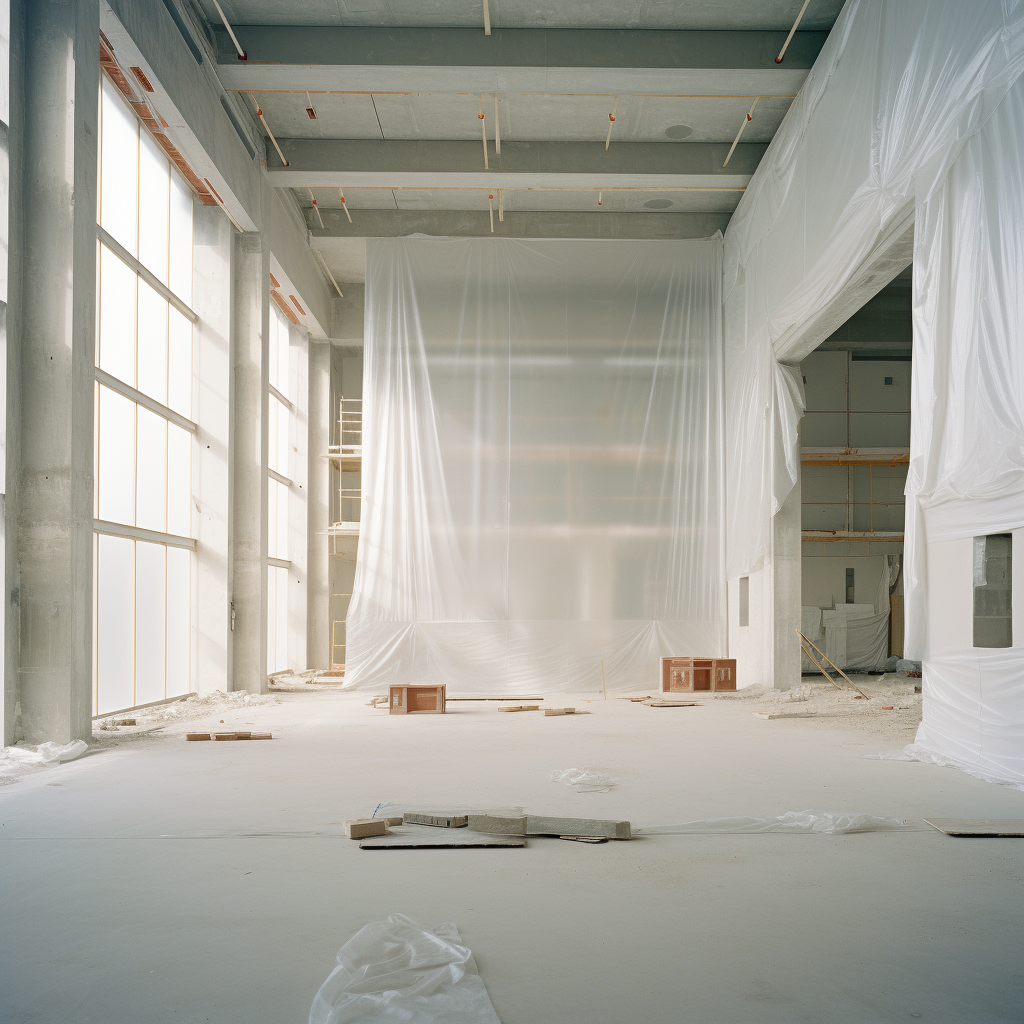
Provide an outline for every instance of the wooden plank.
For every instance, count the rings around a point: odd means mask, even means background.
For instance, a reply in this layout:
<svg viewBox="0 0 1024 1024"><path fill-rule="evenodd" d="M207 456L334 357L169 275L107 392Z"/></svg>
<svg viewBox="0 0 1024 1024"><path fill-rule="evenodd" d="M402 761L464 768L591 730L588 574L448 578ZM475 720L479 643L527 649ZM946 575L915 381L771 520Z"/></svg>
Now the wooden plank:
<svg viewBox="0 0 1024 1024"><path fill-rule="evenodd" d="M444 848L515 847L526 847L527 841L524 836L485 834L459 829L439 829L426 826L404 825L388 834L366 839L360 842L360 849Z"/></svg>
<svg viewBox="0 0 1024 1024"><path fill-rule="evenodd" d="M680 707L687 707L702 706L697 702L674 701L657 699L652 699L642 702L647 706L659 708Z"/></svg>
<svg viewBox="0 0 1024 1024"><path fill-rule="evenodd" d="M514 705L512 706L501 707L497 709L500 712L521 712L539 710L539 705Z"/></svg>
<svg viewBox="0 0 1024 1024"><path fill-rule="evenodd" d="M947 835L965 837L1024 837L1024 819L973 819L951 818L923 819L929 825Z"/></svg>
<svg viewBox="0 0 1024 1024"><path fill-rule="evenodd" d="M541 696L522 695L518 696L503 696L499 697L495 696L473 697L446 697L447 702L468 702L491 701L543 701L545 698Z"/></svg>

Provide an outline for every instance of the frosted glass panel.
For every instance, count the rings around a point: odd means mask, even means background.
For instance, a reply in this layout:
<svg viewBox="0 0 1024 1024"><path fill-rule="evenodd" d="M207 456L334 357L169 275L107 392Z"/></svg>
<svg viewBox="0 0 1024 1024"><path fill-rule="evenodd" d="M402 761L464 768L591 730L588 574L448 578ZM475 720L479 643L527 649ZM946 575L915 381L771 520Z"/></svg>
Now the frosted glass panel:
<svg viewBox="0 0 1024 1024"><path fill-rule="evenodd" d="M178 426L168 423L168 441L167 484L168 503L167 508L167 532L180 536L191 536L191 475L190 477L192 435Z"/></svg>
<svg viewBox="0 0 1024 1024"><path fill-rule="evenodd" d="M168 391L167 406L187 418L192 419L191 397L192 393L192 324L179 312L171 306L169 313L169 322L170 330L168 360Z"/></svg>
<svg viewBox="0 0 1024 1024"><path fill-rule="evenodd" d="M190 682L190 581L191 553L185 549L169 547L167 551L167 697L187 692L191 689Z"/></svg>
<svg viewBox="0 0 1024 1024"><path fill-rule="evenodd" d="M169 207L169 189L170 179L169 162L163 151L148 133L142 131L139 156L139 192L141 201L139 208L139 259L159 280L166 284L168 279Z"/></svg>
<svg viewBox="0 0 1024 1024"><path fill-rule="evenodd" d="M161 545L136 542L136 623L135 634L136 696L135 703L142 704L164 699L165 694L166 548Z"/></svg>
<svg viewBox="0 0 1024 1024"><path fill-rule="evenodd" d="M100 299L98 364L102 369L133 387L136 383L135 364L136 288L137 276L108 249L100 245Z"/></svg>
<svg viewBox="0 0 1024 1024"><path fill-rule="evenodd" d="M288 668L287 620L287 601L288 571L284 567L268 566L268 599L267 666L268 673L282 671Z"/></svg>
<svg viewBox="0 0 1024 1024"><path fill-rule="evenodd" d="M138 343L137 358L138 376L137 389L167 405L168 325L168 303L140 278L138 286Z"/></svg>
<svg viewBox="0 0 1024 1024"><path fill-rule="evenodd" d="M128 539L101 535L98 540L97 575L97 652L96 657L97 707L100 714L134 705L134 542Z"/></svg>
<svg viewBox="0 0 1024 1024"><path fill-rule="evenodd" d="M271 322L269 352L269 378L271 385L290 399L288 370L289 350L289 323L276 305L271 304Z"/></svg>
<svg viewBox="0 0 1024 1024"><path fill-rule="evenodd" d="M269 557L288 559L287 530L287 512L288 490L286 486L274 480L268 480L268 553Z"/></svg>
<svg viewBox="0 0 1024 1024"><path fill-rule="evenodd" d="M138 148L139 125L135 115L121 98L112 84L104 78L102 82L102 126L101 137L102 153L99 218L101 225L131 253L137 256Z"/></svg>
<svg viewBox="0 0 1024 1024"><path fill-rule="evenodd" d="M142 528L166 533L167 484L167 443L168 421L139 405L137 412L138 445L137 450L137 478L136 525Z"/></svg>
<svg viewBox="0 0 1024 1024"><path fill-rule="evenodd" d="M131 525L135 525L135 403L108 388L101 386L99 390L98 477L98 515L100 519Z"/></svg>
<svg viewBox="0 0 1024 1024"><path fill-rule="evenodd" d="M187 304L191 307L192 297L193 240L192 213L193 199L191 191L177 172L172 171L170 193L170 251L169 286L172 291Z"/></svg>
<svg viewBox="0 0 1024 1024"><path fill-rule="evenodd" d="M269 467L284 476L289 476L289 409L272 396L269 400L268 445L269 443L268 460Z"/></svg>

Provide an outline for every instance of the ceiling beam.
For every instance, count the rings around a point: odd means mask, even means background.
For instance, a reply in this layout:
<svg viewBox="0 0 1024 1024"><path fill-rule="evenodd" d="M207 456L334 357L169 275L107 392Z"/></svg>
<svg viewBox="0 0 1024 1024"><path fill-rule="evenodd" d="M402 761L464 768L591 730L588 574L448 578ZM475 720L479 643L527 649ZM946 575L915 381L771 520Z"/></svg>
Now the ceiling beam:
<svg viewBox="0 0 1024 1024"><path fill-rule="evenodd" d="M400 91L588 93L605 94L645 92L727 95L795 95L827 38L827 31L797 32L787 51L784 65L774 63L787 33L754 31L555 29L495 29L489 37L474 29L259 26L239 26L237 32L249 59L240 61L226 32L218 28L218 73L225 89L263 91Z"/></svg>
<svg viewBox="0 0 1024 1024"><path fill-rule="evenodd" d="M741 194L767 147L758 143L738 145L726 170L721 166L730 147L716 143L616 143L607 152L603 143L503 143L501 155L489 154L489 170L484 170L481 143L457 141L392 141L283 139L278 141L289 163L286 167L268 156L268 174L275 187L408 188L426 189L459 188L484 189L546 188L571 190L629 188L657 190L681 189Z"/></svg>
<svg viewBox="0 0 1024 1024"><path fill-rule="evenodd" d="M718 231L724 232L730 217L729 213L672 213L566 212L505 212L503 222L495 214L492 231L488 212L436 210L421 211L354 210L351 224L340 210L325 210L321 211L325 223L322 229L312 210L307 210L307 223L314 237L313 245L329 253L329 246L317 245L317 239L381 237L399 237L419 233L435 236L531 238L656 239L706 238Z"/></svg>

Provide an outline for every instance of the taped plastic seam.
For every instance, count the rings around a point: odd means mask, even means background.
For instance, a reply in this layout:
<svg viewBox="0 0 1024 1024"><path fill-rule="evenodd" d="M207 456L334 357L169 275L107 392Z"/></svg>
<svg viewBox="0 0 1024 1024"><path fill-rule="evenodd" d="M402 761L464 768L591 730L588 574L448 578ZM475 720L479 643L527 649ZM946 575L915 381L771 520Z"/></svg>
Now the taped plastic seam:
<svg viewBox="0 0 1024 1024"><path fill-rule="evenodd" d="M500 1024L470 950L464 946L456 926L450 922L429 930L405 916L397 914L362 928L337 952L338 965L316 994L309 1017L310 1024L355 1024L359 1022L443 1022L447 1024Z"/></svg>
<svg viewBox="0 0 1024 1024"><path fill-rule="evenodd" d="M846 813L817 810L806 810L801 812L791 811L777 817L768 818L741 816L706 819L682 823L642 827L633 830L633 835L677 835L778 833L838 835L862 832L911 829L916 828L899 819L858 813Z"/></svg>
<svg viewBox="0 0 1024 1024"><path fill-rule="evenodd" d="M730 579L757 568L770 548L771 516L782 506L797 477L787 471L795 458L799 406L787 408L763 368L767 360L798 361L902 267L873 265L892 230L939 185L964 145L987 122L1024 67L1024 5L1014 2L976 4L958 0L849 0L739 204L725 236L725 335L728 445L727 570ZM778 450L767 427L775 402L776 411L795 417L773 438L792 446L787 456Z"/></svg>
<svg viewBox="0 0 1024 1024"><path fill-rule="evenodd" d="M649 685L658 678L660 656L681 652L725 654L725 615L721 534L721 308L722 239L690 241L526 241L502 239L373 239L367 245L367 309L364 379L363 522L347 631L346 686L416 681L490 692L611 691Z"/></svg>

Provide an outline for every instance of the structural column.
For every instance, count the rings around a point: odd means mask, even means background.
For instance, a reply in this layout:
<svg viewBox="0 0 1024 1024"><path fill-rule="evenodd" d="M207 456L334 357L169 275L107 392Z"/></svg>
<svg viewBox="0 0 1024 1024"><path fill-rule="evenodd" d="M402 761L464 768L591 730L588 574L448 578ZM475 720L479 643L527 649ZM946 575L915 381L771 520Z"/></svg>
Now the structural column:
<svg viewBox="0 0 1024 1024"><path fill-rule="evenodd" d="M773 687L786 690L801 682L801 656L800 639L796 632L801 626L802 582L802 479L798 461L798 471L796 483L772 521L772 556L771 563L773 602Z"/></svg>
<svg viewBox="0 0 1024 1024"><path fill-rule="evenodd" d="M20 714L15 733L31 742L91 739L93 656L93 440L96 266L97 158L99 0L77 0L71 4L27 2L21 5L24 45L23 193L17 205L24 213L24 252L11 254L25 263L19 306L21 395L18 536L19 582L13 597L20 609L18 675Z"/></svg>
<svg viewBox="0 0 1024 1024"><path fill-rule="evenodd" d="M329 668L329 606L330 598L328 538L326 533L329 522L329 486L330 468L327 458L331 417L330 398L331 343L321 339L311 339L309 345L308 444L307 599L307 662L309 668L324 669Z"/></svg>
<svg viewBox="0 0 1024 1024"><path fill-rule="evenodd" d="M231 689L259 693L267 692L267 588L269 333L269 252L258 232L235 235L233 288L232 475L232 666Z"/></svg>

